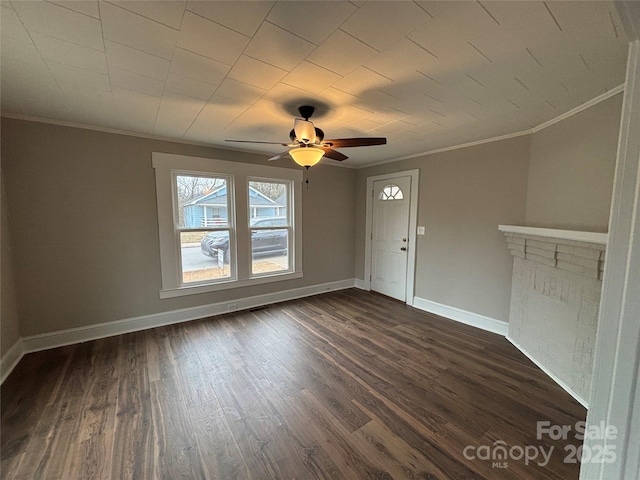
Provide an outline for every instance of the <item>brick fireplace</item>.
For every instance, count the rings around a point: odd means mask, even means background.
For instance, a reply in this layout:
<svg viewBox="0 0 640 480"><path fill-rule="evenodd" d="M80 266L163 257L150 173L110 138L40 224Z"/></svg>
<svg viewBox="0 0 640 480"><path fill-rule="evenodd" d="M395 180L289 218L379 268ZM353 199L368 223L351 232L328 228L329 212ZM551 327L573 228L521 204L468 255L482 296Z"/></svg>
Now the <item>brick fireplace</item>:
<svg viewBox="0 0 640 480"><path fill-rule="evenodd" d="M514 257L508 338L579 401L586 406L589 401L598 319L607 234L528 227L500 225L498 229L505 234L509 250Z"/></svg>

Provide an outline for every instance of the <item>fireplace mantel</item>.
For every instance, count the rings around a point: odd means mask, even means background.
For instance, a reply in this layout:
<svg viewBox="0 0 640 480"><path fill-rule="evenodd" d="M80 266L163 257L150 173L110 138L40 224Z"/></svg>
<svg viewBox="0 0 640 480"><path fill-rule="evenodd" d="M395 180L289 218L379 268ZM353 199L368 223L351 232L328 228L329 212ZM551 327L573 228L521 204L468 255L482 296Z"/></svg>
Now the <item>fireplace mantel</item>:
<svg viewBox="0 0 640 480"><path fill-rule="evenodd" d="M608 240L608 233L603 233L554 229L534 227L507 225L499 225L498 228L501 232L527 236L531 236L553 238L557 239L606 245Z"/></svg>
<svg viewBox="0 0 640 480"><path fill-rule="evenodd" d="M514 258L508 338L586 407L590 394L592 369L605 255L608 234L604 233L562 230L508 225L500 225L498 229L505 234L508 247Z"/></svg>

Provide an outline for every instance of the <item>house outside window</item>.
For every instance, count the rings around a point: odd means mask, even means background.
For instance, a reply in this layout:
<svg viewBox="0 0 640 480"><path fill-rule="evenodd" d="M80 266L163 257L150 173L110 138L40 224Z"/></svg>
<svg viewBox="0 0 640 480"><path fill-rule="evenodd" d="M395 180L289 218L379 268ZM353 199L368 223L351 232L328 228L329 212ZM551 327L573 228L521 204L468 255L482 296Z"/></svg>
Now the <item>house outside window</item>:
<svg viewBox="0 0 640 480"><path fill-rule="evenodd" d="M227 195L227 189L226 185L221 185L211 190L203 192L202 194L189 200L184 206L184 215L187 227L192 228L214 226L218 224L224 224L228 218ZM251 211L251 218L277 217L284 215L284 205L278 202L283 199L272 199L249 185L249 199Z"/></svg>

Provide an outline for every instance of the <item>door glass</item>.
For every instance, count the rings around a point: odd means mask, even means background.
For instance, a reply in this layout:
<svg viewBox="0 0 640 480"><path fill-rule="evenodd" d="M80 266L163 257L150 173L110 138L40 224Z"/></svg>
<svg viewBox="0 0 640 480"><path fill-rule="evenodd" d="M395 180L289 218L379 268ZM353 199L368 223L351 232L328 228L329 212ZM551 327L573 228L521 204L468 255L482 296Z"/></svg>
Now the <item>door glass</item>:
<svg viewBox="0 0 640 480"><path fill-rule="evenodd" d="M379 196L379 200L403 200L403 193L400 187L393 184L391 184L384 187Z"/></svg>

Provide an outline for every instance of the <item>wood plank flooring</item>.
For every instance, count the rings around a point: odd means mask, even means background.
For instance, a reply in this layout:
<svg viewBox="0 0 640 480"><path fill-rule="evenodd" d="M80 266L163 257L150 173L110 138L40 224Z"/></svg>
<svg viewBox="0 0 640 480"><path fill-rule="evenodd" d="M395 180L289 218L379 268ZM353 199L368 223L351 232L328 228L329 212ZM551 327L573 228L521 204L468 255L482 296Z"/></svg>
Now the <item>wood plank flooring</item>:
<svg viewBox="0 0 640 480"><path fill-rule="evenodd" d="M578 479L579 464L565 462L567 444L579 445L572 437L565 441L536 438L536 421L568 426L585 419L586 411L501 336L421 312L380 295L356 290L346 290L237 313L84 343L27 355L1 387L1 478L6 479L418 479L426 480L463 479ZM517 447L505 463L476 458L498 445L554 449L549 463L541 467L542 455L532 461L519 460Z"/></svg>

